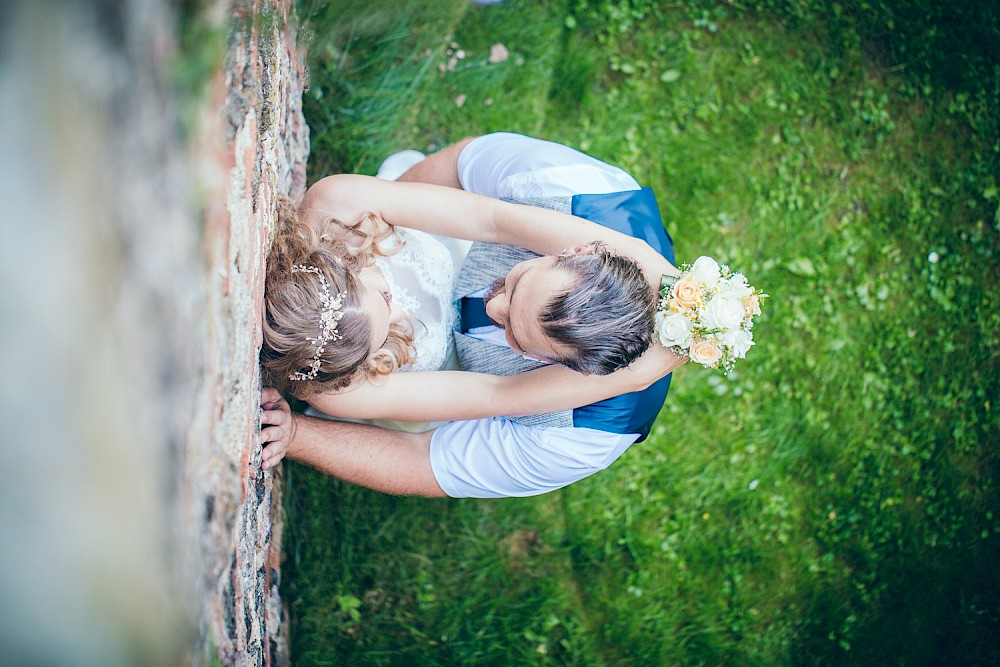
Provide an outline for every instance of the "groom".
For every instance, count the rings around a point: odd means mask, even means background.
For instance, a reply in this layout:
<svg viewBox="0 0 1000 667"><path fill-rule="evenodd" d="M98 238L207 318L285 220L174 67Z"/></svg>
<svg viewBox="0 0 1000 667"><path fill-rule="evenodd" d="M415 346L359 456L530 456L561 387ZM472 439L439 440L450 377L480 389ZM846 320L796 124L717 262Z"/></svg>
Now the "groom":
<svg viewBox="0 0 1000 667"><path fill-rule="evenodd" d="M278 428L261 431L265 442L282 428L292 430L287 456L350 482L391 493L459 497L531 496L556 489L610 466L632 443L645 438L667 394L669 375L646 389L573 410L518 418L495 418L452 422L427 433L410 433L289 414L278 393L265 389L263 422ZM509 133L498 133L464 140L419 162L398 180L436 183L514 202L561 210L645 240L657 251L673 262L672 244L663 227L653 195L622 170L558 144ZM455 297L460 301L462 315L455 337L463 370L508 375L538 367L550 340L529 321L550 298L543 280L533 287L526 271L509 292L503 279L514 266L536 255L525 250L496 244L475 243L458 276ZM577 340L597 337L604 322L575 323ZM565 254L592 253L592 248L576 248ZM512 308L516 290L523 305ZM579 290L586 293L590 282L583 281ZM544 266L535 275L544 278Z"/></svg>

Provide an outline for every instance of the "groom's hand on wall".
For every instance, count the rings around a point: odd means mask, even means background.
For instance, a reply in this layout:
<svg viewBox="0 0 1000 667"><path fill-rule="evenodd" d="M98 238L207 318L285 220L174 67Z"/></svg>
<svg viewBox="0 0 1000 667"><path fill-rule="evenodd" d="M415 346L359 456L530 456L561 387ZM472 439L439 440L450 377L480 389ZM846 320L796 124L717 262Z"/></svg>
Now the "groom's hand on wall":
<svg viewBox="0 0 1000 667"><path fill-rule="evenodd" d="M294 435L294 425L289 404L278 391L272 388L264 388L261 393L261 421L260 442L263 448L262 457L262 467L266 469L277 465L284 456Z"/></svg>

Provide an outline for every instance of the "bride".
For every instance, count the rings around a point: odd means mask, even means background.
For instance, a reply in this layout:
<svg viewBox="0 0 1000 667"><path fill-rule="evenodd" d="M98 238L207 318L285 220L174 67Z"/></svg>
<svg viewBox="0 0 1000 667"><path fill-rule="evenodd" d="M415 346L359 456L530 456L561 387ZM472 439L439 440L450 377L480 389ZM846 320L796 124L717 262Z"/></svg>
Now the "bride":
<svg viewBox="0 0 1000 667"><path fill-rule="evenodd" d="M264 345L260 356L265 384L305 401L321 412L337 417L421 422L538 414L575 408L646 388L687 361L662 345L650 345L660 277L679 274L677 269L644 241L565 213L493 199L510 193L480 185L490 198L464 191L450 172L436 173L434 167L461 153L469 139L433 156L396 182L356 175L327 176L310 187L299 207L283 201L268 263L265 291ZM512 349L550 365L507 376L439 369L455 368L453 332L458 315L453 294L456 250L445 243L456 238L523 247L541 256L520 263L485 296L486 315L503 329L498 333ZM554 338L538 324L555 299L589 289L580 276L604 275L607 309L588 327L582 344ZM573 151L573 161L590 160L602 179L632 179L620 170ZM276 465L284 449L267 447L264 466ZM599 184L608 191L638 188L631 183ZM486 135L497 140L523 139L520 135ZM411 176L440 184L405 182Z"/></svg>

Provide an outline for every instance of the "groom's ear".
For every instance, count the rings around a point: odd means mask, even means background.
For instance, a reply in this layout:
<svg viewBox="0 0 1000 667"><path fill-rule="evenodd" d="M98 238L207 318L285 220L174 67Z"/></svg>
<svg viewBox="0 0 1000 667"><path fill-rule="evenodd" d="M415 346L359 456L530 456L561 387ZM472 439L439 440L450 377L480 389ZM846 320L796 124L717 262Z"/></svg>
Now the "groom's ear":
<svg viewBox="0 0 1000 667"><path fill-rule="evenodd" d="M585 254L594 254L598 242L594 241L586 244L581 244L564 249L559 255L566 256Z"/></svg>

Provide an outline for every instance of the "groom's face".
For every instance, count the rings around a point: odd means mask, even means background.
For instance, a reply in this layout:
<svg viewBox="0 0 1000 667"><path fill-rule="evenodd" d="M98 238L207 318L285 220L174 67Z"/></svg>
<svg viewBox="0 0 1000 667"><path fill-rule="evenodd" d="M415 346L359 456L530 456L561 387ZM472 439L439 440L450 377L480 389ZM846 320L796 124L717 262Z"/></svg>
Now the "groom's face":
<svg viewBox="0 0 1000 667"><path fill-rule="evenodd" d="M514 267L505 278L497 281L488 291L486 298L486 313L504 331L507 341L511 348L520 354L542 361L552 362L566 355L566 351L548 337L542 328L541 317L553 297L570 289L576 280L572 272L554 265L556 259L552 256L544 256L522 262Z"/></svg>

